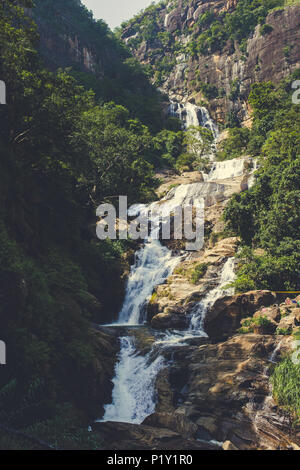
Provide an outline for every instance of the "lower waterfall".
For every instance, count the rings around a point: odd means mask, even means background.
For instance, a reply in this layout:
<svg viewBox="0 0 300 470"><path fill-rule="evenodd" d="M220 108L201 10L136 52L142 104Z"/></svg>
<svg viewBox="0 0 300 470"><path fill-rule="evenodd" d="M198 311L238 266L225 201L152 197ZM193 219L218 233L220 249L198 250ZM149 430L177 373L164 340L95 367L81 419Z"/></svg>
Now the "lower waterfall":
<svg viewBox="0 0 300 470"><path fill-rule="evenodd" d="M133 337L126 336L120 338L121 348L117 365L115 371L115 378L113 379L114 387L112 397L112 404L105 406L105 413L102 421L114 421L141 424L145 418L155 411L155 379L158 373L164 365L164 360L162 356L159 356L154 359L151 358L151 352L144 356L139 355L135 347Z"/></svg>

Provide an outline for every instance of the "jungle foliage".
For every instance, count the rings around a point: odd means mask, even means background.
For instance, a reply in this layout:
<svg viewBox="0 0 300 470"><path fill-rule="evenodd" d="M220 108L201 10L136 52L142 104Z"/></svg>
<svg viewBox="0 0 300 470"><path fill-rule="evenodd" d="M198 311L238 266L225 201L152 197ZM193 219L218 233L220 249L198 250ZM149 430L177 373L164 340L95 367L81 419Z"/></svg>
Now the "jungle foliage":
<svg viewBox="0 0 300 470"><path fill-rule="evenodd" d="M229 155L233 149L233 156L237 156L237 148L233 146L239 136L241 143L238 149L258 158L259 169L256 173L256 183L252 188L233 197L225 210L225 219L228 228L241 237L243 249L239 253L241 264L235 284L237 292L254 289L287 290L298 290L300 283L300 185L300 116L298 104L293 104L291 83L300 75L298 70L276 88L271 82L254 84L249 97L249 102L253 110L253 124L251 132L240 129L232 131L223 151Z"/></svg>

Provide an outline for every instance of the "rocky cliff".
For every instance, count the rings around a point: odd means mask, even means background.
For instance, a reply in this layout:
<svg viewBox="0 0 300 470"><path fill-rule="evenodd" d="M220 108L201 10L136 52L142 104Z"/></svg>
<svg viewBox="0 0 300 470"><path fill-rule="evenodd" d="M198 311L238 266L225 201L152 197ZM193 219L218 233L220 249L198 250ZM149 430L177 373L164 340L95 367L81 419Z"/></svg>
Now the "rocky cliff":
<svg viewBox="0 0 300 470"><path fill-rule="evenodd" d="M54 71L59 67L74 67L82 71L95 73L101 79L118 57L115 42L105 23L101 21L97 22L92 22L92 14L83 6L79 0L69 0L62 2L56 0L46 1L37 0L33 9L27 9L27 13L32 17L38 26L38 30L40 37L40 50L47 66Z"/></svg>
<svg viewBox="0 0 300 470"><path fill-rule="evenodd" d="M299 53L297 47L300 37L300 6L298 1L287 7L280 6L259 12L249 9L245 2L233 0L172 0L150 7L142 14L123 26L122 37L138 59L153 68L153 81L165 91L172 100L180 102L190 101L200 105L205 103L214 118L222 123L233 117L242 120L247 119L247 107L246 100L251 86L254 82L271 80L276 83L289 74L300 65ZM274 1L272 6L282 4Z"/></svg>

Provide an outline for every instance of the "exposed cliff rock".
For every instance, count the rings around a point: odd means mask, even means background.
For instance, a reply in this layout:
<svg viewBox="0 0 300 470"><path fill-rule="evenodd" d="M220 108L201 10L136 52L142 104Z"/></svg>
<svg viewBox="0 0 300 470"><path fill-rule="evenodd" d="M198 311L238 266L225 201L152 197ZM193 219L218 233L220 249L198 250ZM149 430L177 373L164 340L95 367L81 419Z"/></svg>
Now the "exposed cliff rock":
<svg viewBox="0 0 300 470"><path fill-rule="evenodd" d="M107 29L99 23L98 30L98 36L103 39L103 46L101 50L97 49L97 45L92 43L92 37L93 29L96 34L97 26L92 24L90 15L82 6L81 2L76 0L69 0L63 3L55 0L46 4L42 1L37 0L35 3L35 8L31 10L27 9L27 13L32 17L38 26L38 30L40 37L40 49L42 56L45 61L47 66L54 71L59 67L63 68L73 66L81 71L97 73L98 77L102 77L109 65L109 61L113 62L117 56L112 40L105 37Z"/></svg>
<svg viewBox="0 0 300 470"><path fill-rule="evenodd" d="M112 335L107 334L101 330L90 330L90 344L93 345L95 353L95 358L92 365L83 372L79 379L86 383L86 391L85 395L81 394L80 399L80 405L89 412L92 417L94 417L98 411L99 415L103 409L103 404L110 401L111 394L113 387L112 381L114 373L114 367L119 349L119 345L118 338Z"/></svg>
<svg viewBox="0 0 300 470"><path fill-rule="evenodd" d="M140 61L153 67L153 79L168 95L172 100L180 102L190 101L200 105L205 101L214 119L224 122L230 113L236 115L246 122L248 115L246 100L252 84L257 81L272 81L276 83L300 66L300 60L297 48L300 38L300 5L296 4L285 8L271 10L265 19L266 29L264 31L259 23L248 36L246 34L242 47L235 41L229 40L225 41L226 34L220 34L220 45L215 45L213 51L200 53L197 48L200 34L209 27L209 14L222 19L225 13L233 13L238 1L216 0L211 1L203 0L177 1L168 2L148 10L144 14L134 19L124 29L122 37ZM153 25L150 35L149 23ZM204 12L207 16L203 17Z"/></svg>

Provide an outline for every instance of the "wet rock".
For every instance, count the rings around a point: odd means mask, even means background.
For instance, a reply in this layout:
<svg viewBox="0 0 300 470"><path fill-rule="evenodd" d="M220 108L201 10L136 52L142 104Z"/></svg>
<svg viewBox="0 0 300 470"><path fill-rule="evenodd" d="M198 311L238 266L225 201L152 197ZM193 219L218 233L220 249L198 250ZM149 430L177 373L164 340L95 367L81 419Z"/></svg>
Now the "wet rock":
<svg viewBox="0 0 300 470"><path fill-rule="evenodd" d="M198 347L185 348L183 353L176 356L176 376L171 380L173 388L181 389L180 372L185 376L185 390L179 408L184 411L185 418L197 425L199 434L216 441L226 443L224 448L251 449L288 449L292 445L300 445L296 430L292 430L290 418L279 410L272 398L268 376L266 370L269 358L277 345L278 339L270 335L266 336L251 334L238 335L224 342L216 344L204 344Z"/></svg>
<svg viewBox="0 0 300 470"><path fill-rule="evenodd" d="M80 380L85 384L84 392L81 393L80 400L82 408L84 409L94 417L96 413L100 416L104 409L103 407L105 403L109 403L111 400L113 385L112 380L114 376L114 371L118 353L119 351L119 342L118 337L108 334L103 331L92 329L90 332L90 342L93 346L95 353L95 358L89 368L81 372Z"/></svg>
<svg viewBox="0 0 300 470"><path fill-rule="evenodd" d="M110 422L102 423L98 422L93 424L92 431L98 433L103 443L103 448L107 450L220 450L219 447L208 442L201 442L194 439L186 439L178 433L169 429L145 425L146 424L139 425L124 423Z"/></svg>
<svg viewBox="0 0 300 470"><path fill-rule="evenodd" d="M169 307L184 307L185 312L189 314L194 304L203 298L208 291L216 285L222 266L227 258L234 256L237 242L237 237L230 237L218 241L215 245L200 252L195 252L188 260L184 259L177 267L172 275L168 278L167 283L158 286L147 307L147 318L149 322L155 316L167 313L166 309L170 312ZM205 264L209 265L207 271L197 284L192 283L189 274L191 270L195 268L196 264ZM170 317L157 317L155 321L162 323L170 324ZM183 320L179 316L175 323L182 324ZM222 214L218 212L218 217ZM175 314L179 312L174 311Z"/></svg>
<svg viewBox="0 0 300 470"><path fill-rule="evenodd" d="M146 418L143 424L155 427L160 427L174 430L174 431L179 433L184 439L189 439L197 436L198 426L186 417L184 411L177 410L173 413L155 413Z"/></svg>

